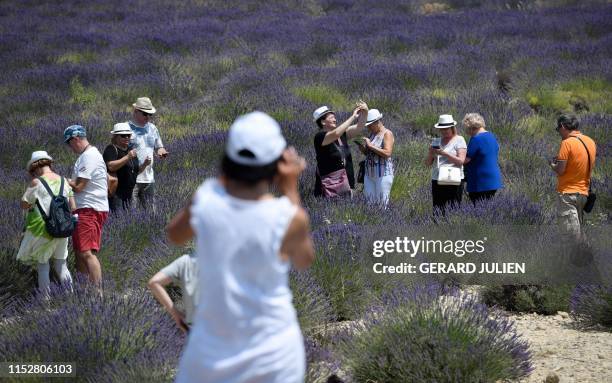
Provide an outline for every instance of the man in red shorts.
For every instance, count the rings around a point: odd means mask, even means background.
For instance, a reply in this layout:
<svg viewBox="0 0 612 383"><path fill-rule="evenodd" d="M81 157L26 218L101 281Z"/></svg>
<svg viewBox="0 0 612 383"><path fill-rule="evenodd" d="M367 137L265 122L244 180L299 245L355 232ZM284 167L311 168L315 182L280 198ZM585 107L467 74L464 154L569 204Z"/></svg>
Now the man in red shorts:
<svg viewBox="0 0 612 383"><path fill-rule="evenodd" d="M99 261L94 253L100 250L102 227L107 218L109 209L107 195L107 174L106 167L103 157L96 147L90 145L86 137L85 128L79 125L72 125L64 130L64 141L74 153L79 155L73 169L72 180L69 181L74 193L77 208L74 213L78 214L78 222L72 236L76 259L76 267L78 272L86 274L93 283L99 285L102 278L101 267Z"/></svg>

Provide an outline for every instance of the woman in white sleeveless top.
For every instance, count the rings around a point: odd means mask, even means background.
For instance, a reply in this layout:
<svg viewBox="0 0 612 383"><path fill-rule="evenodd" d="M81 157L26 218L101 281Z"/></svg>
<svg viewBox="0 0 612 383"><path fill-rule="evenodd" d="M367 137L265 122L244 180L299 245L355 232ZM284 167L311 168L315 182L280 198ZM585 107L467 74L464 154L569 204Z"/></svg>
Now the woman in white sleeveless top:
<svg viewBox="0 0 612 383"><path fill-rule="evenodd" d="M178 369L176 382L246 382L287 383L304 381L305 357L302 337L288 284L288 273L291 264L299 270L308 267L315 257L310 234L308 217L301 204L297 186L298 177L305 167L305 161L292 149L287 149L278 123L262 112L254 112L238 118L230 129L222 166L222 175L218 178L206 180L197 190L190 205L178 213L167 227L168 237L173 243L182 244L195 236L199 267L199 291L200 301L193 319L194 323ZM269 192L273 183L283 196L277 199Z"/></svg>

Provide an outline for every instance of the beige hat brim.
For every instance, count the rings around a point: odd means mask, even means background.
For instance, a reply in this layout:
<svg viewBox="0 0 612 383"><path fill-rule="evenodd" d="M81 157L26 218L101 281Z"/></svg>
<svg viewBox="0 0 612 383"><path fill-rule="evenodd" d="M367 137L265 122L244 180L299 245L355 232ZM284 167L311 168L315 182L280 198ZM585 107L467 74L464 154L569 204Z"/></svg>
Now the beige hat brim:
<svg viewBox="0 0 612 383"><path fill-rule="evenodd" d="M154 107L151 109L146 109L142 107L136 105L138 104L134 103L133 106L136 109L150 114L154 114L156 113L156 109Z"/></svg>

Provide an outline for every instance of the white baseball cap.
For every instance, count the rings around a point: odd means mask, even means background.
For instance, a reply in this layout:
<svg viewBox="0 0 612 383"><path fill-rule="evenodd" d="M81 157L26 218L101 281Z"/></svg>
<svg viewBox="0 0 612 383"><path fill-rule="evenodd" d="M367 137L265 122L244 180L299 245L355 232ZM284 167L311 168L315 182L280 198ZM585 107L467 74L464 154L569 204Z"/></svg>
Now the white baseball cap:
<svg viewBox="0 0 612 383"><path fill-rule="evenodd" d="M335 112L326 106L322 106L318 108L313 112L313 118L315 122L326 114L329 113L335 113Z"/></svg>
<svg viewBox="0 0 612 383"><path fill-rule="evenodd" d="M233 161L239 164L249 166L261 166L269 164L273 162L279 158L287 145L282 133L279 125L274 119L265 113L259 111L255 111L238 117L230 127L225 150L227 156Z"/></svg>

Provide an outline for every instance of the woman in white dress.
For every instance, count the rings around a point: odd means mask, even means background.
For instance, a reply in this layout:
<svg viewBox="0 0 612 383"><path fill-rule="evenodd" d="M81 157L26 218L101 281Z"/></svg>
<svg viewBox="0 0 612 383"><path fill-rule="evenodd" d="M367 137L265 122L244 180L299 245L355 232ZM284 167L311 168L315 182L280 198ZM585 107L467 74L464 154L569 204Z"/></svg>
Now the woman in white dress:
<svg viewBox="0 0 612 383"><path fill-rule="evenodd" d="M305 167L305 162L292 147L288 149L277 122L263 112L253 112L238 118L230 128L220 177L206 180L197 190L190 204L179 212L167 227L168 239L177 244L182 244L194 237L199 265L199 303L193 319L194 324L178 368L176 382L221 382L226 383L251 382L282 383L303 382L305 370L305 357L302 337L288 284L288 272L291 266L301 270L308 267L314 259L314 251L310 233L308 215L302 207L297 186L298 177ZM273 185L282 196L277 198L270 192Z"/></svg>

